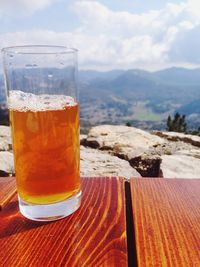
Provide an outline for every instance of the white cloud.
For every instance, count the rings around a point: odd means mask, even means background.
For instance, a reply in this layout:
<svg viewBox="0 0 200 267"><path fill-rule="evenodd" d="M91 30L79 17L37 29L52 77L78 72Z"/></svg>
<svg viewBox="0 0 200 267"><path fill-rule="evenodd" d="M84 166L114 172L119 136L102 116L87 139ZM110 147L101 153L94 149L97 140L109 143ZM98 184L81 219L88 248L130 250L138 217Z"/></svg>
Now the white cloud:
<svg viewBox="0 0 200 267"><path fill-rule="evenodd" d="M26 15L34 12L37 10L45 8L58 0L13 0L1 0L0 3L0 17L13 16L13 15L16 16Z"/></svg>
<svg viewBox="0 0 200 267"><path fill-rule="evenodd" d="M191 30L185 31L178 35L176 39L176 41L172 46L169 55L170 59L173 60L187 62L191 64L200 64L200 25L198 26L197 26Z"/></svg>
<svg viewBox="0 0 200 267"><path fill-rule="evenodd" d="M138 14L132 14L128 12L115 12L109 9L103 5L95 1L76 1L73 8L79 17L82 23L79 31L90 34L96 34L99 32L102 34L112 34L112 36L118 36L122 37L131 36L139 34L139 35L143 34L146 29L151 25L151 29L157 30L157 28L161 26L156 23L156 18L159 14L159 11L152 11L146 14L136 15Z"/></svg>
<svg viewBox="0 0 200 267"><path fill-rule="evenodd" d="M96 1L75 1L72 8L81 21L81 26L71 32L56 32L44 30L35 30L24 32L9 33L0 35L0 42L1 46L32 44L57 44L73 46L79 49L79 62L81 68L96 68L100 69L125 68L141 68L152 69L164 67L177 64L199 64L198 57L194 60L195 56L192 50L192 43L197 41L199 35L195 35L195 30L200 26L200 19L194 7L197 7L198 2L194 0L188 0L188 3L184 2L180 4L174 4L168 3L162 10L154 10L141 14L136 14L128 12L115 12ZM53 0L34 1L35 6L32 10L37 7L50 4ZM190 48L186 54L187 46ZM23 3L28 1L19 1ZM186 37L189 36L190 40Z"/></svg>
<svg viewBox="0 0 200 267"><path fill-rule="evenodd" d="M141 14L137 14L126 12L115 12L109 9L98 2L94 1L79 1L74 4L74 9L81 21L81 26L76 32L77 36L80 34L89 37L95 37L95 39L88 49L90 51L91 46L94 52L88 55L88 60L98 63L99 62L116 66L117 67L135 67L140 66L144 68L159 68L159 66L168 65L173 62L172 53L171 49L182 34L191 30L198 26L198 22L196 14L194 13L195 9L192 9L194 0L189 0L189 3L183 2L179 4L168 3L162 10L154 10ZM179 59L181 65L181 56Z"/></svg>
<svg viewBox="0 0 200 267"><path fill-rule="evenodd" d="M189 13L191 14L193 18L195 18L197 23L199 23L200 21L200 1L198 0L188 0L187 8Z"/></svg>

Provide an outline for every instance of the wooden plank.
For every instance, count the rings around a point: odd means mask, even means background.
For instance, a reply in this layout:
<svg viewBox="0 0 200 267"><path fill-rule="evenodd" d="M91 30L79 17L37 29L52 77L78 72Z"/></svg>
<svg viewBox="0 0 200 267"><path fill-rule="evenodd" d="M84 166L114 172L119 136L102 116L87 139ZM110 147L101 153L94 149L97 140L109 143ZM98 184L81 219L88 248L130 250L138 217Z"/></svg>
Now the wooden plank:
<svg viewBox="0 0 200 267"><path fill-rule="evenodd" d="M138 267L152 267L150 266L163 267L199 267L200 265L200 180L170 179L146 179L131 179L131 184L133 212L133 217L135 230L136 246L137 251Z"/></svg>
<svg viewBox="0 0 200 267"><path fill-rule="evenodd" d="M127 266L127 255L126 234L125 211L124 183L122 179L112 178L85 178L82 182L83 195L81 208L72 215L64 219L57 221L48 223L34 222L26 219L19 214L16 198L11 201L3 210L0 214L0 266L7 266L12 267L21 266L47 267L68 266L72 267L79 266L85 266L89 267L98 266L116 266L123 267Z"/></svg>
<svg viewBox="0 0 200 267"><path fill-rule="evenodd" d="M6 205L16 192L16 187L15 178L13 177L0 177L0 211Z"/></svg>

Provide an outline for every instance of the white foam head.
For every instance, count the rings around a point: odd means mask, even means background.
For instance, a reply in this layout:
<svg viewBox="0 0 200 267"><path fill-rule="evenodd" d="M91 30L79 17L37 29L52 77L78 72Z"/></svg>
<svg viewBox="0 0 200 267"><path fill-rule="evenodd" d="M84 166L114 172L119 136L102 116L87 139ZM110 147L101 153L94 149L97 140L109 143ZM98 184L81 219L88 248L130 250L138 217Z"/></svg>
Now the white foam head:
<svg viewBox="0 0 200 267"><path fill-rule="evenodd" d="M61 110L65 108L67 106L74 106L77 104L73 98L69 96L61 95L47 95L49 94L36 95L31 93L27 93L17 90L12 90L9 92L8 103L8 108L13 110L24 111L34 111L32 112L51 110Z"/></svg>

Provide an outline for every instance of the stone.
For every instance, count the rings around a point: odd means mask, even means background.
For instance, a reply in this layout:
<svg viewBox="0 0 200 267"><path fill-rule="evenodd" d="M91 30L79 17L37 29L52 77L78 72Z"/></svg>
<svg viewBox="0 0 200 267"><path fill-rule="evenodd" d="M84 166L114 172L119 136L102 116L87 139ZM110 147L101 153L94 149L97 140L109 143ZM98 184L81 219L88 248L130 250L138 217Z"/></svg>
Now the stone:
<svg viewBox="0 0 200 267"><path fill-rule="evenodd" d="M0 176L7 176L11 174L14 174L15 170L14 172L14 164L13 153L12 153L8 151L1 151L0 154Z"/></svg>
<svg viewBox="0 0 200 267"><path fill-rule="evenodd" d="M183 155L190 156L195 158L200 159L200 149L192 149L190 150L182 150L176 151L176 155Z"/></svg>
<svg viewBox="0 0 200 267"><path fill-rule="evenodd" d="M150 157L146 155L141 155L143 156L140 156L133 158L129 161L131 166L137 170L141 175L143 177L159 177L160 175L160 165L162 160L161 159L159 156L152 156Z"/></svg>
<svg viewBox="0 0 200 267"><path fill-rule="evenodd" d="M100 125L102 126L97 126L92 128L89 132L87 139L85 141L85 145L93 148L97 148L101 150L106 150L112 152L112 154L124 159L129 160L135 157L142 155L146 151L152 147L163 143L166 141L163 138L153 135L145 131L138 129L134 127L120 126L104 125Z"/></svg>
<svg viewBox="0 0 200 267"><path fill-rule="evenodd" d="M164 178L200 178L200 159L185 155L164 155L160 157L162 158L161 168L162 174Z"/></svg>
<svg viewBox="0 0 200 267"><path fill-rule="evenodd" d="M132 167L136 169L142 176L155 177L159 176L160 170L160 166L161 160L154 151L155 151L156 147L164 145L167 142L162 138L158 137L147 132L133 127L122 126L100 125L92 128L89 133L87 138L84 141L83 145L86 146L101 150L106 151L111 154L120 158L128 161Z"/></svg>
<svg viewBox="0 0 200 267"><path fill-rule="evenodd" d="M81 169L81 176L89 177L100 176L120 176L128 179L131 177L140 177L140 174L133 168L132 168L128 162L122 159L117 158L119 157L112 156L108 154L103 151L95 150L97 149L87 148L81 146L81 155L80 159Z"/></svg>
<svg viewBox="0 0 200 267"><path fill-rule="evenodd" d="M80 145L86 146L86 143L87 135L81 134L80 135Z"/></svg>
<svg viewBox="0 0 200 267"><path fill-rule="evenodd" d="M200 165L200 137L180 133L166 132L155 132L151 134L142 130L133 127L119 126L104 125L93 127L87 135L80 135L81 151L81 176L120 176L128 178L141 176L146 177L191 178L200 178L200 170L198 166ZM10 127L6 126L0 126L0 176L6 176L14 173L14 169L13 156L11 152L12 147L10 131Z"/></svg>
<svg viewBox="0 0 200 267"><path fill-rule="evenodd" d="M4 136L9 137L11 136L11 130L9 126L6 126L0 125L0 137L6 137Z"/></svg>
<svg viewBox="0 0 200 267"><path fill-rule="evenodd" d="M84 134L80 134L80 143L83 139L84 141L87 137L88 136Z"/></svg>
<svg viewBox="0 0 200 267"><path fill-rule="evenodd" d="M200 136L186 134L182 133L172 132L166 132L154 131L153 134L160 137L166 138L167 140L176 142L178 141L182 141L186 143L190 144L194 146L200 147Z"/></svg>
<svg viewBox="0 0 200 267"><path fill-rule="evenodd" d="M0 151L5 151L12 150L12 143L11 136L10 127L6 126L0 126Z"/></svg>

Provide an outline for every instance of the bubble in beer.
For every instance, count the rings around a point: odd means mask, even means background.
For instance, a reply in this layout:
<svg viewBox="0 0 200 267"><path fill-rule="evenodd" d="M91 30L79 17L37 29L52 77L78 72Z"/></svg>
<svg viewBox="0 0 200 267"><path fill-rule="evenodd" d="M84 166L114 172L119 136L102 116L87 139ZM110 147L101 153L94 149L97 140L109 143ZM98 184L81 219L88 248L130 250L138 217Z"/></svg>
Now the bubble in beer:
<svg viewBox="0 0 200 267"><path fill-rule="evenodd" d="M67 107L65 106L73 106L77 105L73 97L62 95L52 95L46 94L36 95L31 93L27 93L17 90L11 90L9 94L8 101L8 108L13 110L24 111L31 111L36 112L40 111L53 110L61 110L65 108Z"/></svg>

